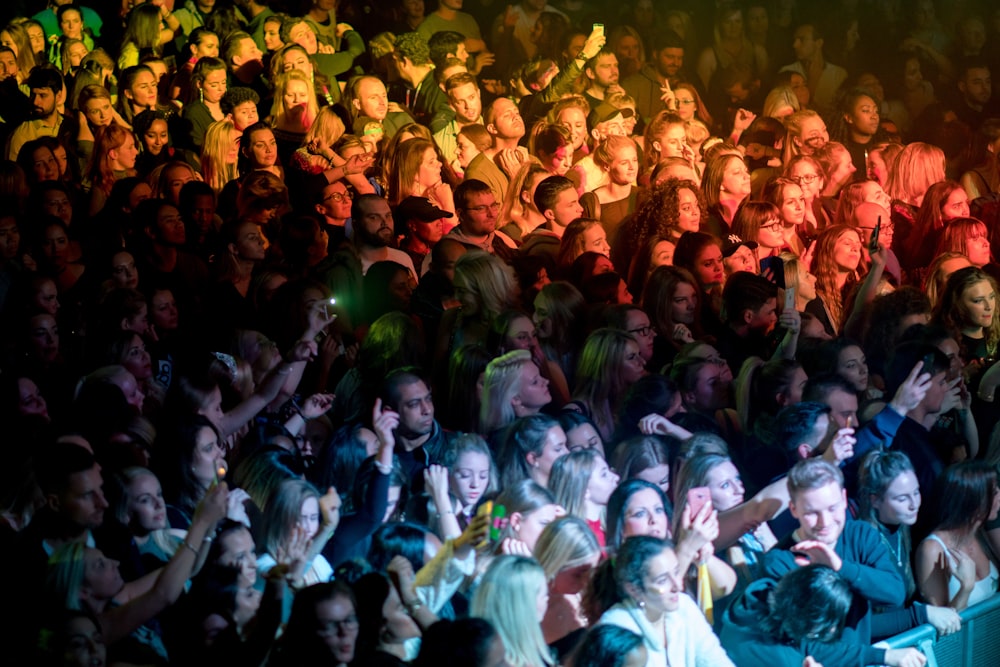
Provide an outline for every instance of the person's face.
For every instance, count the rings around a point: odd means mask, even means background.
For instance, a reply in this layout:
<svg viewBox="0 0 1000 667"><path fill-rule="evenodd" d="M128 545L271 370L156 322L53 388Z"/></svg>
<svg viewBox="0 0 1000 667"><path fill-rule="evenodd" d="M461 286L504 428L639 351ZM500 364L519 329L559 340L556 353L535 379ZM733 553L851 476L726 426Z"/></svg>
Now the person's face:
<svg viewBox="0 0 1000 667"><path fill-rule="evenodd" d="M388 100L385 86L380 80L373 78L367 78L362 80L358 86L358 92L355 105L363 116L368 116L380 121L384 120L388 112Z"/></svg>
<svg viewBox="0 0 1000 667"><path fill-rule="evenodd" d="M152 121L147 131L143 133L142 138L145 147L148 152L153 155L159 155L162 151L164 147L168 145L169 140L168 127L166 121L159 119ZM111 123L109 115L108 123Z"/></svg>
<svg viewBox="0 0 1000 667"><path fill-rule="evenodd" d="M698 232L701 219L701 211L696 193L686 188L682 188L677 191L678 201L678 217L677 226L681 231Z"/></svg>
<svg viewBox="0 0 1000 667"><path fill-rule="evenodd" d="M679 606L679 599L684 589L683 578L679 570L679 564L673 549L666 549L648 560L642 583L642 588L639 599L643 602L643 606L654 612L667 613L676 611Z"/></svg>
<svg viewBox="0 0 1000 667"><path fill-rule="evenodd" d="M112 259L112 278L117 287L121 287L135 289L138 284L138 274L135 263L134 257L128 252L119 252L114 255Z"/></svg>
<svg viewBox="0 0 1000 667"><path fill-rule="evenodd" d="M141 474L128 483L127 494L128 499L127 512L130 526L135 534L147 534L167 527L166 506L163 497L161 485L156 477L150 474Z"/></svg>
<svg viewBox="0 0 1000 667"><path fill-rule="evenodd" d="M246 101L233 108L232 114L233 120L236 130L242 133L243 130L259 121L259 115L256 105L251 101Z"/></svg>
<svg viewBox="0 0 1000 667"><path fill-rule="evenodd" d="M638 163L637 152L634 146L629 145L618 151L615 155L612 163L608 172L612 182L621 185L630 184L635 182L638 171Z"/></svg>
<svg viewBox="0 0 1000 667"><path fill-rule="evenodd" d="M560 226L564 227L574 220L582 216L583 209L579 202L579 196L574 188L568 188L559 193L552 210L555 223Z"/></svg>
<svg viewBox="0 0 1000 667"><path fill-rule="evenodd" d="M104 667L106 660L106 648L100 628L89 617L79 616L69 621L66 626L66 646L63 656L62 664L66 667Z"/></svg>
<svg viewBox="0 0 1000 667"><path fill-rule="evenodd" d="M500 206L492 192L487 191L479 193L472 193L467 198L467 204L461 215L461 226L472 236L482 236L491 234L495 229Z"/></svg>
<svg viewBox="0 0 1000 667"><path fill-rule="evenodd" d="M696 376L694 389L689 399L692 407L701 412L711 412L725 406L727 398L726 393L730 383L723 378L723 367L716 364L707 364L700 369Z"/></svg>
<svg viewBox="0 0 1000 667"><path fill-rule="evenodd" d="M257 223L245 223L239 229L235 246L235 250L238 257L255 262L262 261L265 257L268 246L268 241L261 228Z"/></svg>
<svg viewBox="0 0 1000 667"><path fill-rule="evenodd" d="M553 323L549 316L549 306L547 298L540 292L536 297L533 303L534 311L532 317L533 322L535 325L538 337L542 339L551 338L554 334Z"/></svg>
<svg viewBox="0 0 1000 667"><path fill-rule="evenodd" d="M116 150L116 154L115 161L122 167L127 170L134 168L138 152L135 142L131 133L125 135L124 143Z"/></svg>
<svg viewBox="0 0 1000 667"><path fill-rule="evenodd" d="M191 464L193 476L205 489L216 480L219 468L224 466L224 453L219 444L218 438L215 430L209 427L203 427L196 434Z"/></svg>
<svg viewBox="0 0 1000 667"><path fill-rule="evenodd" d="M571 137L570 141L573 151L578 150L584 144L587 134L587 128L586 117L583 111L576 107L569 107L562 110L556 120L557 123L569 130Z"/></svg>
<svg viewBox="0 0 1000 667"><path fill-rule="evenodd" d="M32 152L32 168L36 181L40 182L59 179L59 165L54 153L48 146L40 146Z"/></svg>
<svg viewBox="0 0 1000 667"><path fill-rule="evenodd" d="M44 280L38 287L34 295L34 304L41 311L56 316L60 308L60 304L58 300L58 292L55 283L51 280Z"/></svg>
<svg viewBox="0 0 1000 667"><path fill-rule="evenodd" d="M304 500L302 504L297 522L297 527L301 529L310 538L316 535L319 529L320 519L319 504L317 498L313 497L309 497Z"/></svg>
<svg viewBox="0 0 1000 667"><path fill-rule="evenodd" d="M704 288L709 288L723 283L724 279L724 270L723 259L721 250L716 244L712 243L707 245L699 254L696 259L695 264L696 277Z"/></svg>
<svg viewBox="0 0 1000 667"><path fill-rule="evenodd" d="M92 599L100 601L109 601L124 588L124 581L120 573L118 561L107 558L99 549L86 548L84 554L84 573L81 593L85 592Z"/></svg>
<svg viewBox="0 0 1000 667"><path fill-rule="evenodd" d="M970 104L983 105L989 103L992 94L990 69L983 67L969 69L966 73L964 79L959 85L960 90L962 91L966 99Z"/></svg>
<svg viewBox="0 0 1000 667"><path fill-rule="evenodd" d="M47 313L41 313L32 317L30 321L30 344L36 357L45 363L53 363L59 355L59 333L57 324L53 316Z"/></svg>
<svg viewBox="0 0 1000 667"><path fill-rule="evenodd" d="M803 539L819 541L831 547L835 546L844 526L847 506L846 493L838 483L831 482L821 487L799 491L792 497L789 508L792 514L800 522L800 529Z"/></svg>
<svg viewBox="0 0 1000 667"><path fill-rule="evenodd" d="M973 266L981 268L991 261L991 246L984 225L977 225L978 229L974 229L966 240L966 252L970 262Z"/></svg>
<svg viewBox="0 0 1000 667"><path fill-rule="evenodd" d="M353 661L355 653L355 646L358 634L359 624L354 607L349 598L342 595L337 595L332 598L319 601L316 605L315 612L317 627L317 633L329 650L336 664L348 664Z"/></svg>
<svg viewBox="0 0 1000 667"><path fill-rule="evenodd" d="M833 259L840 272L849 272L857 270L861 255L861 241L859 236L855 230L847 230L837 240L834 246L833 253Z"/></svg>
<svg viewBox="0 0 1000 667"><path fill-rule="evenodd" d="M553 504L543 506L533 511L520 515L520 521L515 532L518 539L525 543L529 549L533 551L541 534L546 526L559 517L565 515L565 511L561 506Z"/></svg>
<svg viewBox="0 0 1000 667"><path fill-rule="evenodd" d="M113 382L122 392L128 404L135 410L137 414L141 414L145 396L141 389L137 380L131 371L126 370L114 377Z"/></svg>
<svg viewBox="0 0 1000 667"><path fill-rule="evenodd" d="M634 63L638 63L640 55L640 46L638 40L634 37L630 35L626 35L619 40L617 47L616 52L619 61L631 61Z"/></svg>
<svg viewBox="0 0 1000 667"><path fill-rule="evenodd" d="M463 168L467 168L473 159L480 154L479 150L471 140L462 134L458 134L456 140L457 145L456 150L456 159Z"/></svg>
<svg viewBox="0 0 1000 667"><path fill-rule="evenodd" d="M802 61L812 61L822 49L823 40L815 40L812 26L800 26L794 33L793 42L793 48L797 60Z"/></svg>
<svg viewBox="0 0 1000 667"><path fill-rule="evenodd" d="M399 403L397 407L400 418L400 430L408 437L424 436L430 434L433 429L435 411L431 392L423 380L399 386Z"/></svg>
<svg viewBox="0 0 1000 667"><path fill-rule="evenodd" d="M870 97L866 95L861 95L854 103L851 109L845 115L846 122L859 134L868 136L872 136L878 131L879 123L879 111L878 104Z"/></svg>
<svg viewBox="0 0 1000 667"><path fill-rule="evenodd" d="M637 341L639 348L639 353L644 362L648 362L652 357L653 351L653 343L656 336L656 332L651 326L649 317L643 310L636 308L628 311L625 320L625 325L626 329Z"/></svg>
<svg viewBox="0 0 1000 667"><path fill-rule="evenodd" d="M672 241L659 241L654 247L652 252L651 267L655 268L659 266L672 265L676 246Z"/></svg>
<svg viewBox="0 0 1000 667"><path fill-rule="evenodd" d="M969 217L970 213L969 199L964 189L960 187L953 190L945 200L941 206L942 219L945 221L961 218Z"/></svg>
<svg viewBox="0 0 1000 667"><path fill-rule="evenodd" d="M675 97L677 105L677 114L686 121L692 120L696 112L696 101L692 92L686 89L680 89L675 92Z"/></svg>
<svg viewBox="0 0 1000 667"><path fill-rule="evenodd" d="M369 242L380 243L384 246L391 245L395 234L391 209L387 201L379 199L366 202L363 208L362 225Z"/></svg>
<svg viewBox="0 0 1000 667"><path fill-rule="evenodd" d="M335 220L344 220L350 217L350 211L352 203L352 197L343 181L335 181L322 190L322 197L320 205L324 215Z"/></svg>
<svg viewBox="0 0 1000 667"><path fill-rule="evenodd" d="M565 175L569 170L572 165L573 158L572 147L568 145L559 147L551 155L540 154L540 158L544 167L550 172L555 175Z"/></svg>
<svg viewBox="0 0 1000 667"><path fill-rule="evenodd" d="M763 248L781 248L785 243L783 231L784 224L780 218L769 218L764 221L759 230L756 240Z"/></svg>
<svg viewBox="0 0 1000 667"><path fill-rule="evenodd" d="M603 454L603 442L600 435L594 427L590 423L585 423L566 431L568 448L571 452L586 449L593 449Z"/></svg>
<svg viewBox="0 0 1000 667"><path fill-rule="evenodd" d="M901 473L891 482L882 497L871 495L871 504L877 514L878 520L887 525L903 525L912 526L916 523L922 500L918 481L912 469Z"/></svg>
<svg viewBox="0 0 1000 667"><path fill-rule="evenodd" d="M407 17L418 18L423 18L425 14L425 5L424 0L403 0L402 5L404 12Z"/></svg>
<svg viewBox="0 0 1000 667"><path fill-rule="evenodd" d="M450 104L456 115L456 120L461 123L477 123L482 115L482 104L480 90L474 83L467 83L448 91L448 97Z"/></svg>
<svg viewBox="0 0 1000 667"><path fill-rule="evenodd" d="M645 361L642 355L639 343L633 340L629 340L625 346L625 352L621 370L622 377L628 387L646 375L645 365Z"/></svg>
<svg viewBox="0 0 1000 667"><path fill-rule="evenodd" d="M823 175L811 164L807 162L798 162L792 168L791 173L791 177L799 183L806 201L811 202L819 195L825 185Z"/></svg>
<svg viewBox="0 0 1000 667"><path fill-rule="evenodd" d="M264 26L264 34L263 38L265 46L268 52L273 52L280 48L284 45L281 39L280 34L281 25L280 21L267 21Z"/></svg>
<svg viewBox="0 0 1000 667"><path fill-rule="evenodd" d="M640 489L631 496L626 503L622 531L623 538L644 535L654 536L662 539L668 537L668 523L666 511L661 496L651 489Z"/></svg>
<svg viewBox="0 0 1000 667"><path fill-rule="evenodd" d="M186 233L183 220L177 208L170 205L163 205L159 210L157 214L156 225L156 241L162 244L174 247L182 246L186 241Z"/></svg>
<svg viewBox="0 0 1000 667"><path fill-rule="evenodd" d="M152 368L150 356L146 349L141 337L136 334L125 350L125 356L121 363L138 381L146 380L152 377ZM145 319L145 312L143 316Z"/></svg>
<svg viewBox="0 0 1000 667"><path fill-rule="evenodd" d="M745 489L739 472L733 463L728 460L711 469L706 476L706 485L710 489L712 508L722 512L743 503Z"/></svg>
<svg viewBox="0 0 1000 667"><path fill-rule="evenodd" d="M660 75L668 78L676 77L678 73L683 66L684 58L684 48L665 48L658 51L656 62L658 71Z"/></svg>
<svg viewBox="0 0 1000 667"><path fill-rule="evenodd" d="M475 451L466 451L457 458L450 471L450 486L452 491L464 507L475 506L482 497L489 485L490 467L490 460L485 454Z"/></svg>
<svg viewBox="0 0 1000 667"><path fill-rule="evenodd" d="M277 147L275 138L273 132L269 129L265 129L254 130L249 143L250 153L250 157L256 168L267 168L272 166L276 163L277 157Z"/></svg>
<svg viewBox="0 0 1000 667"><path fill-rule="evenodd" d="M417 173L417 183L426 188L434 185L441 181L441 176L442 162L438 159L436 150L432 147L428 147L423 154Z"/></svg>
<svg viewBox="0 0 1000 667"><path fill-rule="evenodd" d="M318 50L318 44L316 36L312 29L304 22L299 22L289 30L289 37L290 41L303 47L309 55L316 54Z"/></svg>
<svg viewBox="0 0 1000 667"><path fill-rule="evenodd" d="M749 195L751 190L751 181L750 174L743 160L738 158L733 158L728 161L725 167L722 182L722 191L730 196L741 197L745 197Z"/></svg>
<svg viewBox="0 0 1000 667"><path fill-rule="evenodd" d="M499 138L506 139L517 139L523 136L525 132L525 126L516 104L512 100L505 98L499 98L494 104L494 115L493 122L491 126Z"/></svg>
<svg viewBox="0 0 1000 667"><path fill-rule="evenodd" d="M742 244L728 258L724 258L724 263L727 273L733 273L741 271L746 271L756 273L758 268L755 253L748 247Z"/></svg>
<svg viewBox="0 0 1000 667"><path fill-rule="evenodd" d="M858 392L866 391L869 379L867 361L863 350L859 346L850 345L840 351L837 362L837 373L851 383Z"/></svg>
<svg viewBox="0 0 1000 667"><path fill-rule="evenodd" d="M781 207L782 218L786 224L799 225L803 223L805 216L805 197L802 188L797 185L789 184L783 188L783 196Z"/></svg>
<svg viewBox="0 0 1000 667"><path fill-rule="evenodd" d="M69 244L69 240L65 231L59 226L55 225L51 225L45 229L43 252L46 258L53 267L57 269L63 269L67 262L67 256Z"/></svg>
<svg viewBox="0 0 1000 667"><path fill-rule="evenodd" d="M523 410L533 413L551 402L552 398L548 387L549 381L541 375L537 366L532 362L522 364L519 389L515 399L515 404L520 406ZM563 441L562 448L565 449L565 434L563 434ZM549 433L554 437L559 434ZM544 459L545 452L541 455ZM548 470L544 469L546 475Z"/></svg>
<svg viewBox="0 0 1000 667"><path fill-rule="evenodd" d="M24 416L35 416L40 418L47 422L49 418L47 403L36 384L29 378L18 378L17 382L18 398L18 413Z"/></svg>
<svg viewBox="0 0 1000 667"><path fill-rule="evenodd" d="M21 236L15 219L11 217L0 217L0 259L5 260L10 260L16 257L19 249Z"/></svg>
<svg viewBox="0 0 1000 667"><path fill-rule="evenodd" d="M159 331L175 331L178 327L178 311L174 297L170 290L157 290L153 295L150 301L151 313L152 322Z"/></svg>
<svg viewBox="0 0 1000 667"><path fill-rule="evenodd" d="M610 246L607 241L607 237L603 227L599 224L594 224L582 233L583 247L583 251L593 251L605 256L610 256Z"/></svg>
<svg viewBox="0 0 1000 667"><path fill-rule="evenodd" d="M592 81L599 87L605 88L611 85L619 83L619 69L617 57L613 54L598 56L595 66L588 71L592 74Z"/></svg>
<svg viewBox="0 0 1000 667"><path fill-rule="evenodd" d="M962 308L965 312L965 326L971 328L981 327L988 328L992 324L996 309L996 296L989 282L984 279L968 286L962 294L961 301Z"/></svg>
<svg viewBox="0 0 1000 667"><path fill-rule="evenodd" d="M284 109L289 110L297 106L305 106L308 102L308 86L306 82L294 79L287 82L283 96Z"/></svg>
<svg viewBox="0 0 1000 667"><path fill-rule="evenodd" d="M687 137L685 127L681 124L677 123L673 123L666 126L658 141L654 143L654 149L658 143L661 154L661 159L667 157L684 157L685 151L687 147Z"/></svg>
<svg viewBox="0 0 1000 667"><path fill-rule="evenodd" d="M91 469L71 474L65 490L57 496L55 510L73 525L88 529L96 529L103 523L104 513L108 505L102 490L102 480L99 466L95 464Z"/></svg>
<svg viewBox="0 0 1000 667"><path fill-rule="evenodd" d="M825 124L821 117L807 117L801 124L801 133L799 137L792 137L799 149L802 154L810 155L829 142L829 135Z"/></svg>
<svg viewBox="0 0 1000 667"><path fill-rule="evenodd" d="M877 204L888 211L891 207L891 199L878 183L873 181L866 181L862 186L862 199L863 201ZM880 235L884 235L887 230L887 224L883 224ZM891 237L884 239L884 243L887 247L891 245ZM884 218L887 222L889 218Z"/></svg>
<svg viewBox="0 0 1000 667"><path fill-rule="evenodd" d="M5 78L9 76L16 76L19 71L15 54L9 52L0 53L0 76ZM5 41L3 45L8 45Z"/></svg>
<svg viewBox="0 0 1000 667"><path fill-rule="evenodd" d="M609 498L612 493L617 486L620 478L616 473L611 470L603 457L598 457L595 461L595 467L591 473L586 492L589 500L593 503L602 507L606 506Z"/></svg>
<svg viewBox="0 0 1000 667"><path fill-rule="evenodd" d="M748 324L750 330L766 334L770 332L774 327L777 321L776 308L776 298L771 298L766 301L763 306L753 313Z"/></svg>
<svg viewBox="0 0 1000 667"><path fill-rule="evenodd" d="M209 33L203 36L198 44L193 49L194 56L198 59L208 57L215 58L219 57L219 38L215 34Z"/></svg>
<svg viewBox="0 0 1000 667"><path fill-rule="evenodd" d="M548 429L544 440L542 444L542 451L529 462L543 475L547 478L551 471L552 466L556 460L569 453L567 446L567 439L564 431L560 426L556 425Z"/></svg>
<svg viewBox="0 0 1000 667"><path fill-rule="evenodd" d="M554 595L576 595L581 593L585 590L600 559L600 554L595 552L588 561L575 566L562 569L556 574L549 587L549 592ZM545 608L538 607L541 611L539 618L544 616ZM548 605L548 599L546 595L546 609Z"/></svg>
<svg viewBox="0 0 1000 667"><path fill-rule="evenodd" d="M698 296L696 287L684 282L678 283L671 300L671 318L676 323L690 326L694 323L698 306Z"/></svg>
<svg viewBox="0 0 1000 667"><path fill-rule="evenodd" d="M84 115L92 127L105 127L110 125L113 121L114 115L110 99L101 97L88 99L83 106Z"/></svg>
<svg viewBox="0 0 1000 667"><path fill-rule="evenodd" d="M528 316L515 317L511 322L505 335L504 346L507 351L516 350L526 350L530 351L534 349L537 343L537 334L534 324Z"/></svg>
<svg viewBox="0 0 1000 667"><path fill-rule="evenodd" d="M156 103L158 91L156 77L151 71L140 71L135 77L130 87L125 91L126 97L131 99L134 108L139 109L146 109L154 107Z"/></svg>
<svg viewBox="0 0 1000 667"><path fill-rule="evenodd" d="M858 424L857 414L858 406L857 394L853 392L849 393L839 389L833 389L828 395L824 402L831 408L830 418L835 422L837 429L847 428Z"/></svg>
<svg viewBox="0 0 1000 667"><path fill-rule="evenodd" d="M204 80L199 86L203 94L204 101L208 103L215 104L219 103L227 90L227 71L223 69L210 71L205 77Z"/></svg>
<svg viewBox="0 0 1000 667"><path fill-rule="evenodd" d="M314 72L308 56L299 49L293 49L286 52L283 58L283 71L297 70L302 71L310 75Z"/></svg>
<svg viewBox="0 0 1000 667"><path fill-rule="evenodd" d="M83 24L80 12L73 10L66 10L63 14L59 22L59 26L63 33L67 38L78 39L82 39L82 34Z"/></svg>

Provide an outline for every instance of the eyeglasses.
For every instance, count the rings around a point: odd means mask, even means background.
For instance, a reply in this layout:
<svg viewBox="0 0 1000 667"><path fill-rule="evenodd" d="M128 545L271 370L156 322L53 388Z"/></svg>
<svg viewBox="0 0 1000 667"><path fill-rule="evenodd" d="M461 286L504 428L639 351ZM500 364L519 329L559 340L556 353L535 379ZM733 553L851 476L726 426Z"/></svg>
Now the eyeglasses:
<svg viewBox="0 0 1000 667"><path fill-rule="evenodd" d="M637 335L643 337L648 337L655 334L655 332L651 326L647 325L639 328L626 330L628 333Z"/></svg>
<svg viewBox="0 0 1000 667"><path fill-rule="evenodd" d="M778 220L765 225L761 225L761 230L767 230L772 232L776 232L781 231L784 225L782 221Z"/></svg>
<svg viewBox="0 0 1000 667"><path fill-rule="evenodd" d="M488 209L491 213L495 214L500 211L501 205L499 202L495 202L489 205L483 205L472 207L467 207L463 210L480 214L485 213Z"/></svg>
<svg viewBox="0 0 1000 667"><path fill-rule="evenodd" d="M893 231L895 226L893 222L883 223L881 227L881 231ZM865 230L872 231L876 228L873 226L862 226L858 228Z"/></svg>
<svg viewBox="0 0 1000 667"><path fill-rule="evenodd" d="M357 629L359 622L358 617L353 615L339 620L324 620L319 622L319 626L317 632L320 636L327 635L333 635L334 633Z"/></svg>
<svg viewBox="0 0 1000 667"><path fill-rule="evenodd" d="M677 104L680 105L693 105L696 103L694 99L677 99Z"/></svg>
<svg viewBox="0 0 1000 667"><path fill-rule="evenodd" d="M342 193L338 192L332 193L321 200L325 202L332 199L335 202L339 203L345 200L349 201L353 199L353 195L350 191Z"/></svg>
<svg viewBox="0 0 1000 667"><path fill-rule="evenodd" d="M805 183L806 184L811 184L820 178L820 176L816 174L807 174L800 176L792 177L791 181L792 180L799 184Z"/></svg>

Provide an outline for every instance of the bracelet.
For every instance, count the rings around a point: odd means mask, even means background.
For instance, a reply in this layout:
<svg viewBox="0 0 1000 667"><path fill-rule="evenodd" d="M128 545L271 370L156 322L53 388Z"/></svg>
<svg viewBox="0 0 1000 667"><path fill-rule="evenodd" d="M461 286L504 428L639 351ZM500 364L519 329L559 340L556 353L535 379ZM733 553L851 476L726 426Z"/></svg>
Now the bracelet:
<svg viewBox="0 0 1000 667"><path fill-rule="evenodd" d="M423 606L421 602L418 600L413 602L405 604L406 608L412 613L419 611Z"/></svg>
<svg viewBox="0 0 1000 667"><path fill-rule="evenodd" d="M374 460L373 463L375 467L378 471L384 475L390 475L393 468L391 464L385 464L377 460Z"/></svg>
<svg viewBox="0 0 1000 667"><path fill-rule="evenodd" d="M189 549L197 558L199 551L192 546L186 539L181 541L181 545Z"/></svg>

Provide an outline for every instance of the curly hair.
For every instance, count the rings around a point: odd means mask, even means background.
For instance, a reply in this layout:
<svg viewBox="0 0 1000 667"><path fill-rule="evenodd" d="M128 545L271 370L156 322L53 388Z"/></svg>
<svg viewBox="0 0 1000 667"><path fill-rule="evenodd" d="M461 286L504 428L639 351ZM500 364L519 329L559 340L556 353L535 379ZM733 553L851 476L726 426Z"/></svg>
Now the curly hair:
<svg viewBox="0 0 1000 667"><path fill-rule="evenodd" d="M633 216L630 228L634 230L634 236L630 241L631 248L637 249L643 246L648 238L655 235L667 238L677 238L682 232L695 230L681 230L678 226L680 215L680 190L688 190L697 196L700 220L704 220L708 217L706 199L694 181L670 179L664 183L654 186L648 194L647 198L639 205Z"/></svg>
<svg viewBox="0 0 1000 667"><path fill-rule="evenodd" d="M857 280L857 269L853 273L853 281L850 277L842 290L838 285L838 276L841 272L834 259L834 253L835 247L840 238L846 234L851 233L857 236L860 245L861 239L857 229L845 225L832 225L824 230L817 239L813 265L813 272L817 277L816 288L830 314L832 323L836 331L840 331L844 321L844 300L843 295L849 284Z"/></svg>
<svg viewBox="0 0 1000 667"><path fill-rule="evenodd" d="M957 271L949 277L944 290L934 312L933 320L946 328L952 335L954 339L965 347L963 343L964 337L962 333L968 326L968 311L962 297L970 287L979 282L988 282L995 295L998 291L997 283L991 276L978 268L970 266ZM994 309L991 324L983 329L988 356L995 356L1000 338L1000 319ZM962 349L964 359L974 358L970 350Z"/></svg>

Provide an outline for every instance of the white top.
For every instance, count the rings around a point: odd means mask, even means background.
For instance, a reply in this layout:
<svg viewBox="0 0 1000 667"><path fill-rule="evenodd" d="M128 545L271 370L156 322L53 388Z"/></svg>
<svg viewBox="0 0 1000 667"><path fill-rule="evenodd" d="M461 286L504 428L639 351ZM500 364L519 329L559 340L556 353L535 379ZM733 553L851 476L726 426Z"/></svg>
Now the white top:
<svg viewBox="0 0 1000 667"><path fill-rule="evenodd" d="M303 581L305 586L331 581L333 574L333 569L325 557L319 554L308 563L303 576ZM270 554L264 553L258 557L257 562L258 575L262 578L277 564L275 560Z"/></svg>
<svg viewBox="0 0 1000 667"><path fill-rule="evenodd" d="M995 564L989 558L989 573L985 578L977 580L969 596L968 606L972 606L989 598L997 592L1000 579L1000 574ZM941 546L949 561L952 571L957 568L957 564L951 552L940 537L932 533L926 539L935 541ZM956 575L950 574L948 584L948 592L949 600L955 597L962 585Z"/></svg>
<svg viewBox="0 0 1000 667"><path fill-rule="evenodd" d="M689 595L681 593L678 610L665 614L666 650L660 632L650 624L642 610L631 601L617 604L602 615L598 623L616 625L641 635L647 648L647 667L735 667L696 603Z"/></svg>

